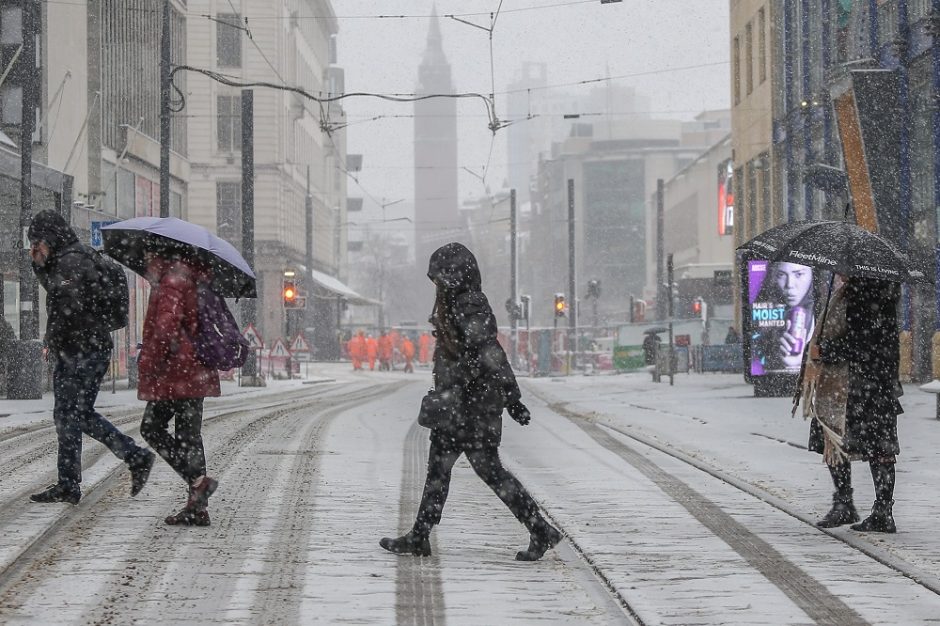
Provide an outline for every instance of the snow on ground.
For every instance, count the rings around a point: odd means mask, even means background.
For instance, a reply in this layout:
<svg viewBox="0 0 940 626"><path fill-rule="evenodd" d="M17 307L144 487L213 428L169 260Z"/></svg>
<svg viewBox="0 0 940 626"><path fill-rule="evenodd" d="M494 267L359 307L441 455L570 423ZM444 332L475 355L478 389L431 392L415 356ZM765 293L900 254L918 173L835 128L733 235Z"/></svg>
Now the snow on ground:
<svg viewBox="0 0 940 626"><path fill-rule="evenodd" d="M829 536L808 523L828 510L831 488L825 465L804 449L809 425L789 413L789 398L755 398L739 376L680 374L673 385L652 383L647 374L521 380L534 421L524 429L506 417L501 457L570 537L538 563L517 563L512 557L527 541L526 532L462 459L455 468L444 520L432 536L432 558L397 557L379 549L378 539L407 531L417 506L426 468L427 431L413 424L419 401L429 383L428 373L351 372L348 364L316 364L308 381L276 381L262 390L225 385L223 398L207 403L206 439L210 469L222 482L210 508L214 525L206 529L170 528L161 522L184 498L179 479L160 460L144 493L131 501L121 464L95 444L86 446L85 498L78 507L30 505L24 497L54 475L54 436L40 427L50 421L51 395L39 401L0 401L0 438L22 428L37 428L18 452L11 447L0 478L0 621L47 623L418 623L491 624L549 622L564 624L630 623L629 610L647 624L779 624L832 623L919 624L936 619L939 595L836 538L844 537L899 569L940 579L940 541L932 531L940 507L933 496L940 472L933 461L940 436L932 396L908 387L900 427L901 442L895 512L899 534L865 536L842 527ZM135 437L142 406L130 391L104 389L97 403ZM859 510L866 511L873 496L866 465L856 463L854 480ZM17 559L23 547L45 533L52 538ZM741 485L745 491L696 468L689 461Z"/></svg>

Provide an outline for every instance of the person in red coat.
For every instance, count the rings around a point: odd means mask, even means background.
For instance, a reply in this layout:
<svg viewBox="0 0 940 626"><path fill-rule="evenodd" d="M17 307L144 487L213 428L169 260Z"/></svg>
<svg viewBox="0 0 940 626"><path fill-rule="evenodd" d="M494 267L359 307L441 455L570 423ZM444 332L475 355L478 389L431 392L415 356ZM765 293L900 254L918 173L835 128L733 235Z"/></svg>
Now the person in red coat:
<svg viewBox="0 0 940 626"><path fill-rule="evenodd" d="M221 395L218 372L204 365L197 359L193 339L198 329L197 282L209 280L209 273L193 261L187 260L182 249L168 248L158 253L149 252L146 276L152 287L143 328L143 346L139 355L139 375L138 398L147 402L141 426L141 435L153 448L186 482L189 489L189 497L183 509L165 519L166 524L207 526L210 522L207 507L208 499L218 485L216 480L206 475L206 462L202 436L203 398ZM174 420L175 434L170 434L167 426Z"/></svg>

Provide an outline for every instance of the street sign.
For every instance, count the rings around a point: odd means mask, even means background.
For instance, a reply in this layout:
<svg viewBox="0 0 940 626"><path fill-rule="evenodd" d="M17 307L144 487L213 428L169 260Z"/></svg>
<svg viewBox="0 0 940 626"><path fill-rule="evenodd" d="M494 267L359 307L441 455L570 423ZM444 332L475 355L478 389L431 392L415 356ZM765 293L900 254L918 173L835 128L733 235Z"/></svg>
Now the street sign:
<svg viewBox="0 0 940 626"><path fill-rule="evenodd" d="M308 343L302 334L298 334L293 340L290 345L289 349L292 354L301 353L310 353L311 351L310 347Z"/></svg>
<svg viewBox="0 0 940 626"><path fill-rule="evenodd" d="M278 338L275 343L270 350L269 357L274 358L286 358L291 356L290 352L282 339Z"/></svg>
<svg viewBox="0 0 940 626"><path fill-rule="evenodd" d="M249 324L247 328L243 331L243 335L251 347L257 349L259 348L264 349L264 343L260 335L252 324Z"/></svg>
<svg viewBox="0 0 940 626"><path fill-rule="evenodd" d="M91 221L91 225L90 232L91 230L90 244L93 248L100 249L103 245L103 240L101 231L102 227L116 223L118 220L112 220L108 221Z"/></svg>

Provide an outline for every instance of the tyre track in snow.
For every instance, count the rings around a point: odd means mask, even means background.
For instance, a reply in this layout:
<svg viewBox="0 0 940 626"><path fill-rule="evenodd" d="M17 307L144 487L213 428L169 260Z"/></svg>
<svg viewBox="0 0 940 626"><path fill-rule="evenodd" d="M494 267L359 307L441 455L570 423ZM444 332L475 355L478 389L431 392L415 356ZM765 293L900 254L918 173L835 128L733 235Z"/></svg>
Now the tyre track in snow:
<svg viewBox="0 0 940 626"><path fill-rule="evenodd" d="M432 534L432 557L399 556L396 566L396 624L411 626L446 625L446 606L437 553L437 544ZM411 425L406 436L403 463L398 527L404 530L412 527L423 490L428 450L427 431L415 421Z"/></svg>
<svg viewBox="0 0 940 626"><path fill-rule="evenodd" d="M868 541L864 537L841 533L836 529L827 529L816 527L816 520L782 499L769 493L760 487L733 476L699 459L695 458L646 435L597 420L597 416L589 412L582 413L572 410L564 403L552 403L547 398L542 398L552 410L566 417L575 416L573 420L593 424L616 433L669 456L713 477L732 487L753 497L801 522L816 531L828 535L873 560L893 570L921 586L932 593L940 596L940 577L936 573L919 568ZM788 444L805 450L805 446L799 446L787 441L776 440Z"/></svg>
<svg viewBox="0 0 940 626"><path fill-rule="evenodd" d="M149 621L185 622L203 619L208 615L222 616L233 604L240 577L230 575L233 562L236 573L252 550L252 540L263 520L245 513L245 499L257 501L260 494L274 509L284 494L271 487L271 476L232 470L250 465L256 451L252 447L269 435L272 442L290 441L290 447L299 450L310 443L310 436L320 432L322 413L337 407L339 412L384 395L386 388L373 386L365 389L359 388L335 396L317 397L262 417L264 424L236 442L223 442L213 448L212 470L220 479L220 489L213 498L226 513L213 514L213 525L208 528L171 528L156 520L149 535L127 552L129 556L122 569L104 586L118 590L82 618L83 623L107 623L115 619L120 622L129 602L140 603L139 613L146 615L163 598L185 594L189 601L170 607L183 614L149 614ZM240 595L251 598L242 622L298 623L277 615L294 606L299 607L302 584L277 588L267 576L256 576L251 579L266 588L240 590ZM273 617L255 609L256 592L279 593L282 603L274 607ZM279 559L296 561L299 557L290 555L290 544L275 535L270 535L274 544L263 547L265 562L280 544ZM300 497L305 485L290 475L281 481ZM142 554L147 569L141 571L134 555ZM283 513L278 512L277 518L281 524L293 524L296 519L280 519ZM198 605L198 612L186 614L187 609ZM305 434L297 439L298 430Z"/></svg>
<svg viewBox="0 0 940 626"><path fill-rule="evenodd" d="M127 471L123 464L119 464L84 491L80 505L61 509L41 533L25 542L18 553L5 560L6 564L0 571L0 617L6 608L18 605L10 599L24 592L27 596L30 589L42 579L34 574L47 564L53 563L62 555L63 545L69 542L95 536L94 527L98 516L106 517L113 508L126 507L130 501L117 492L127 488L122 476ZM259 398L253 402L243 399L217 404L206 410L205 435L211 446L208 450L213 468L224 468L238 451L261 433L267 424L292 411L299 397L307 396L313 402L330 390L303 390L307 393L280 394L279 399ZM44 511L21 497L4 501L0 519L0 528L7 528L22 516L28 515L30 509ZM153 543L165 529L155 520L152 529L157 538L150 534L136 543L138 551L131 551L132 555L147 554ZM85 465L111 453L103 446L96 446L96 452L84 458ZM235 430L224 435L217 441L213 431L231 427L231 422L248 421L239 425ZM224 405L236 403L241 406L230 409ZM128 578L135 578L136 572L125 573ZM105 501L104 507L97 507L100 501ZM140 559L132 556L134 562Z"/></svg>
<svg viewBox="0 0 940 626"><path fill-rule="evenodd" d="M267 550L271 556L262 578L266 587L258 589L257 612L268 621L290 624L302 623L300 596L304 587L304 568L308 554L311 531L313 499L312 494L316 483L315 474L319 468L322 450L316 450L334 419L358 406L392 394L409 383L398 382L371 388L369 393L335 407L322 411L314 423L307 427L296 450L290 453L295 457L286 479L286 487L273 535L274 544Z"/></svg>
<svg viewBox="0 0 940 626"><path fill-rule="evenodd" d="M49 455L55 455L57 451L57 436L50 411L48 423L36 423L21 427L17 427L0 434L0 494L4 484L10 482L16 484L22 483L16 473L39 461L45 461ZM137 442L141 443L139 435L139 424L144 409L143 405L136 408L110 412L105 409L99 411L102 415L123 432L134 435ZM82 461L83 467L89 467L105 454L109 453L102 445L99 450L91 438L85 437L86 446ZM245 398L229 398L210 401L206 408L206 414L244 404ZM22 500L37 489L31 480L30 484L22 487L15 493L4 499L4 509L8 509L6 501ZM44 485L55 481L57 475L53 464L50 470L43 472L40 484ZM291 391L279 396L280 402L289 397L302 397L311 395L310 389L305 392ZM125 431L123 427L132 424L132 428ZM0 528L4 521L0 517ZM317 390L317 395L323 390Z"/></svg>
<svg viewBox="0 0 940 626"><path fill-rule="evenodd" d="M618 440L586 415L568 409L566 403L548 403L549 409L571 421L601 446L613 453L635 468L686 510L697 520L723 541L781 591L818 624L845 625L863 625L868 623L861 615L770 545L722 510L719 506L676 477L664 470L637 451ZM678 459L674 452L662 446L651 446ZM618 432L633 438L632 434Z"/></svg>

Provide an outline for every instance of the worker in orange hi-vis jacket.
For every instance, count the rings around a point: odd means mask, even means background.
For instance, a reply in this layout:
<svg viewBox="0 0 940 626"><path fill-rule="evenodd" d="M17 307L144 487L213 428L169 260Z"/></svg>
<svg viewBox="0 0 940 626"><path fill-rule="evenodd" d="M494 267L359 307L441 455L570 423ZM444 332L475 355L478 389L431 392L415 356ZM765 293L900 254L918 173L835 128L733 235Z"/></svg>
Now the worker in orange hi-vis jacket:
<svg viewBox="0 0 940 626"><path fill-rule="evenodd" d="M420 335L419 339L418 360L420 364L424 365L428 363L430 359L430 351L431 337L429 333L425 332Z"/></svg>
<svg viewBox="0 0 940 626"><path fill-rule="evenodd" d="M366 356L366 341L364 331L361 330L347 342L347 350L352 361L354 371L362 370L362 362Z"/></svg>
<svg viewBox="0 0 940 626"><path fill-rule="evenodd" d="M377 343L379 364L380 371L391 371L393 352L392 338L387 332L380 335Z"/></svg>
<svg viewBox="0 0 940 626"><path fill-rule="evenodd" d="M378 343L375 337L374 338L371 334L366 337L366 352L369 363L370 370L375 370L375 363L378 353Z"/></svg>
<svg viewBox="0 0 940 626"><path fill-rule="evenodd" d="M405 361L404 372L409 373L414 372L413 361L415 354L415 345L407 335L402 337L401 344L401 351Z"/></svg>

